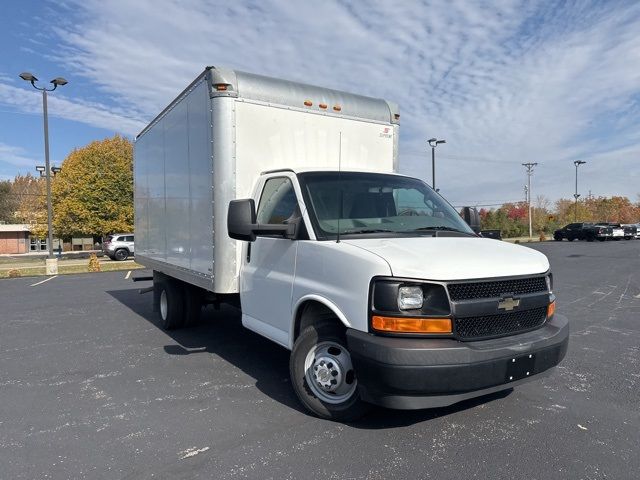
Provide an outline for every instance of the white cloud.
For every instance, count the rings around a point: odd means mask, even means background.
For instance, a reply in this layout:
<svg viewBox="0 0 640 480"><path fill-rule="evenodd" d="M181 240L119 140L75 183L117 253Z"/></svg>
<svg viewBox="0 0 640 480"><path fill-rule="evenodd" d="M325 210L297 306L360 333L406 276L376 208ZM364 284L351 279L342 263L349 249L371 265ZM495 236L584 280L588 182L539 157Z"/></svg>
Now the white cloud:
<svg viewBox="0 0 640 480"><path fill-rule="evenodd" d="M26 167L30 169L35 167L36 163L36 160L28 156L23 148L16 146L10 145L0 142L0 164L5 163L18 167Z"/></svg>
<svg viewBox="0 0 640 480"><path fill-rule="evenodd" d="M131 135L137 133L144 127L145 123L128 112L121 108L113 108L99 103L86 101L79 99L70 99L57 93L48 97L49 115L80 122L88 125ZM22 112L42 114L42 97L40 93L34 90L16 87L6 84L0 83L0 103L18 110Z"/></svg>
<svg viewBox="0 0 640 480"><path fill-rule="evenodd" d="M124 0L74 2L52 22L63 46L57 59L73 74L96 86L117 108L60 98L56 108L70 118L131 133L139 130L143 119L150 120L208 64L221 65L395 100L402 107L401 170L430 179L430 158L425 139L435 135L448 141L438 148L438 186L455 203L518 200L525 180L523 161L539 162L534 178L534 194L543 193L554 198L573 194L574 158L589 161L580 171L581 185L597 194L621 193L634 198L638 190L640 132L640 4L585 2L558 3L500 0L493 2L444 1L422 2L363 2L333 1L293 4L286 0L231 2ZM0 102L7 103L18 92L0 86ZM22 93L21 104L30 105Z"/></svg>

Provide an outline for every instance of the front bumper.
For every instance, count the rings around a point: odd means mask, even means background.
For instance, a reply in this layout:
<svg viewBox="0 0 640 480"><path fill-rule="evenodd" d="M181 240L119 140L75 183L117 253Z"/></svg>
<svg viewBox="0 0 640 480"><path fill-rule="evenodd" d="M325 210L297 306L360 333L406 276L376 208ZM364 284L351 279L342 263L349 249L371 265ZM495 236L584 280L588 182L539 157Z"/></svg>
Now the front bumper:
<svg viewBox="0 0 640 480"><path fill-rule="evenodd" d="M452 339L407 338L379 336L351 329L347 331L348 346L357 375L360 394L365 401L390 408L411 409L442 407L475 397L510 388L535 378L557 365L564 357L568 347L569 327L567 318L557 314L542 327L527 333L494 339L472 342L462 342ZM525 372L518 372L513 380L511 362L528 362Z"/></svg>

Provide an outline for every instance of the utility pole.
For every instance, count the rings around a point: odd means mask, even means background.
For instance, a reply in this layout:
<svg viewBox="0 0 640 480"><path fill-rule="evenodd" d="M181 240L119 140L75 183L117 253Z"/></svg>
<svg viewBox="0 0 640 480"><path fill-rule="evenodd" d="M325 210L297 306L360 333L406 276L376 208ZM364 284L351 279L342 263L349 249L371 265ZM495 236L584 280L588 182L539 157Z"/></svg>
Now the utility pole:
<svg viewBox="0 0 640 480"><path fill-rule="evenodd" d="M539 164L536 163L525 163L521 164L527 169L527 174L528 180L527 184L528 202L528 208L529 230L529 239L531 242L532 236L532 221L531 198L531 177L533 173L533 168Z"/></svg>
<svg viewBox="0 0 640 480"><path fill-rule="evenodd" d="M586 161L577 160L573 162L575 166L575 191L574 196L575 200L574 217L574 222L577 222L577 217L578 199L580 195L579 193L578 195L578 166L586 163Z"/></svg>

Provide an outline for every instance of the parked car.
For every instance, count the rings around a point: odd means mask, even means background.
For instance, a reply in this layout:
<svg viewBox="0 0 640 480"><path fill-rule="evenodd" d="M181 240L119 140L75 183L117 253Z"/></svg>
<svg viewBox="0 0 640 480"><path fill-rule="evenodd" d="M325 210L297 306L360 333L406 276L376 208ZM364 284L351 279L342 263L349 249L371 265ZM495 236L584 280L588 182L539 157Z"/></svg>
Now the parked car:
<svg viewBox="0 0 640 480"><path fill-rule="evenodd" d="M568 241L572 241L576 239L580 240L584 240L586 238L585 233L585 228L593 224L587 223L571 223L560 229L554 231L554 240L561 241L566 238Z"/></svg>
<svg viewBox="0 0 640 480"><path fill-rule="evenodd" d="M608 223L601 222L601 223L592 224L584 227L584 234L585 238L588 242L592 242L596 240L603 241L612 238L612 230Z"/></svg>
<svg viewBox="0 0 640 480"><path fill-rule="evenodd" d="M640 224L623 224L621 225L624 230L624 236L625 240L630 240L634 238L638 239L639 237L640 239Z"/></svg>
<svg viewBox="0 0 640 480"><path fill-rule="evenodd" d="M103 252L113 260L122 261L126 260L128 257L134 254L134 234L130 233L115 233L107 236L103 242L102 247Z"/></svg>
<svg viewBox="0 0 640 480"><path fill-rule="evenodd" d="M612 239L616 240L620 240L625 238L627 235L625 234L625 230L620 223L608 223L609 226L612 230ZM632 239L631 235L629 235L629 239Z"/></svg>
<svg viewBox="0 0 640 480"><path fill-rule="evenodd" d="M480 235L485 238L489 238L498 240L502 240L501 234L501 230L497 229L493 229L489 230L481 230Z"/></svg>

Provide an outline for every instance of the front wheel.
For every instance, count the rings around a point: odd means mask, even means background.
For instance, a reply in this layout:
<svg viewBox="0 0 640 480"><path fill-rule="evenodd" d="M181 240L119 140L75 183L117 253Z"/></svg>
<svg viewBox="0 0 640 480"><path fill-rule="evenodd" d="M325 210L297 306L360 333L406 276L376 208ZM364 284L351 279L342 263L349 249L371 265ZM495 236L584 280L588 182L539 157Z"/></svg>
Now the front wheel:
<svg viewBox="0 0 640 480"><path fill-rule="evenodd" d="M331 323L321 323L306 328L296 340L290 359L290 373L295 392L303 405L312 413L322 418L341 421L353 421L365 414L369 406L362 401L358 392L356 375L347 346L343 328Z"/></svg>

